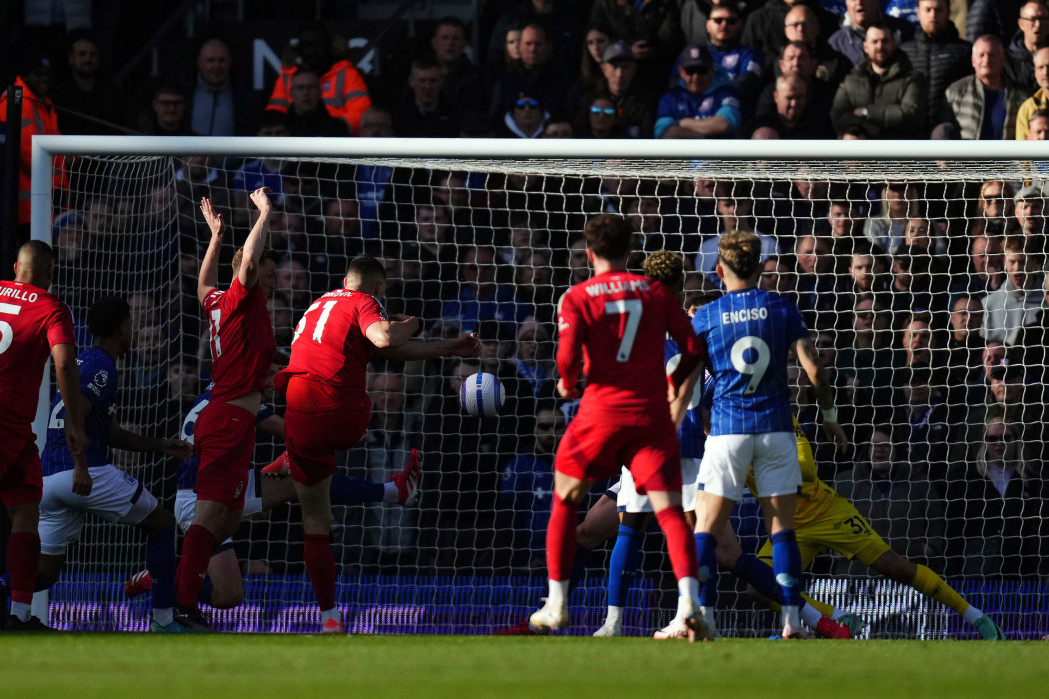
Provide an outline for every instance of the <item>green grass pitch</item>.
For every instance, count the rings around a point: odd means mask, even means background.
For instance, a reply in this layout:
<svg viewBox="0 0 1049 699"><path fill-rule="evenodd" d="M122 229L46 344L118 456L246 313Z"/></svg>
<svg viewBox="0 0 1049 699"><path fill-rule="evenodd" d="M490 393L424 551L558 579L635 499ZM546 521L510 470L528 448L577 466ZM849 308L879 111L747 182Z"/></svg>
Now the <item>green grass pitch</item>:
<svg viewBox="0 0 1049 699"><path fill-rule="evenodd" d="M1049 695L1049 643L1031 642L809 641L725 640L703 644L643 639L550 638L429 636L209 635L88 634L0 635L0 696L13 698L71 696L79 698L238 697L516 696L597 697L782 697L808 699L823 697L1043 697Z"/></svg>

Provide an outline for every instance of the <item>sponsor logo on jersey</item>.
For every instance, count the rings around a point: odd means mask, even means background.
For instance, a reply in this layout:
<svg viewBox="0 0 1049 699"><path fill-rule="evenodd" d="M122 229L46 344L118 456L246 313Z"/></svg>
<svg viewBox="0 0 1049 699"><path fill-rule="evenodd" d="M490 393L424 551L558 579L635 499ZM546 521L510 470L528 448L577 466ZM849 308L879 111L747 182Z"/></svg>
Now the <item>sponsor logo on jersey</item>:
<svg viewBox="0 0 1049 699"><path fill-rule="evenodd" d="M708 112L712 109L714 102L713 97L706 97L702 102L700 106L700 112Z"/></svg>
<svg viewBox="0 0 1049 699"><path fill-rule="evenodd" d="M105 387L108 383L109 378L108 373L104 370L99 370L95 375L93 379L93 383L100 387Z"/></svg>
<svg viewBox="0 0 1049 699"><path fill-rule="evenodd" d="M723 56L722 63L723 67L727 69L732 69L737 65L739 58L739 54L727 54Z"/></svg>

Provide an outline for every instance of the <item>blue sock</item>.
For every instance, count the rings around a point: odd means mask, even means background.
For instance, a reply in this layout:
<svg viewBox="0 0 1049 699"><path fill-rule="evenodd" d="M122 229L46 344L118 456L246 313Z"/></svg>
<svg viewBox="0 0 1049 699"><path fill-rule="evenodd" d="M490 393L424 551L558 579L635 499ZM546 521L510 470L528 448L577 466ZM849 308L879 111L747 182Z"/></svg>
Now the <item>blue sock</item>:
<svg viewBox="0 0 1049 699"><path fill-rule="evenodd" d="M776 581L776 577L772 568L751 554L745 552L737 561L733 568L733 573L751 585L759 592L775 602L782 604L782 590Z"/></svg>
<svg viewBox="0 0 1049 699"><path fill-rule="evenodd" d="M771 536L773 552L773 570L775 574L775 578L782 591L783 604L800 607L802 602L801 558L794 531L790 530L783 530Z"/></svg>
<svg viewBox="0 0 1049 699"><path fill-rule="evenodd" d="M152 605L154 609L165 609L174 607L176 566L175 537L175 529L174 524L166 527L148 530L147 537L145 558L147 567L153 580L152 597Z"/></svg>
<svg viewBox="0 0 1049 699"><path fill-rule="evenodd" d="M10 595L11 588L10 585L10 572L6 572L0 575L0 598L6 597Z"/></svg>
<svg viewBox="0 0 1049 699"><path fill-rule="evenodd" d="M213 583L210 577L206 577L198 595L198 600L202 603L210 606L213 587Z"/></svg>
<svg viewBox="0 0 1049 699"><path fill-rule="evenodd" d="M384 484L337 474L332 477L331 484L331 502L335 505L345 505L361 503L384 502Z"/></svg>
<svg viewBox="0 0 1049 699"><path fill-rule="evenodd" d="M608 582L608 606L625 607L629 585L625 579L628 572L633 572L637 567L639 551L643 532L621 524L618 531L618 536L611 555Z"/></svg>
<svg viewBox="0 0 1049 699"><path fill-rule="evenodd" d="M592 550L582 545L577 543L574 561L569 584L569 591L574 590L585 576L585 570L590 557L592 553Z"/></svg>
<svg viewBox="0 0 1049 699"><path fill-rule="evenodd" d="M718 578L716 553L717 539L710 533L696 533L694 536L699 564L698 578L700 585L700 591L699 600L701 605L705 607L716 607Z"/></svg>

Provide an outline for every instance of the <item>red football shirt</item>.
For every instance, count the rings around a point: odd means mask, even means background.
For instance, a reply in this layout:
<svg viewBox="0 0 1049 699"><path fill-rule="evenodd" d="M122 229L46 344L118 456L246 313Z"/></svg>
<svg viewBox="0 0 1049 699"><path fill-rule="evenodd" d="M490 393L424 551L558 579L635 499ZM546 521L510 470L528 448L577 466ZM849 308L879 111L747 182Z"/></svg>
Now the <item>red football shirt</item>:
<svg viewBox="0 0 1049 699"><path fill-rule="evenodd" d="M318 380L332 387L342 395L362 393L365 389L367 364L371 357L373 346L364 333L375 322L389 320L383 308L373 296L362 292L338 288L326 294L313 303L300 320L295 330L286 376L299 375Z"/></svg>
<svg viewBox="0 0 1049 699"><path fill-rule="evenodd" d="M674 294L661 283L626 271L613 271L595 276L588 281L574 286L564 296L559 314L559 340L557 366L566 386L577 385L581 360L588 380L579 412L594 410L618 418L633 418L653 415L653 410L669 413L664 356L665 337L669 333L681 350L683 364L688 354L690 364L699 353L699 344L688 317Z"/></svg>
<svg viewBox="0 0 1049 699"><path fill-rule="evenodd" d="M215 384L211 391L213 400L228 400L265 388L276 349L272 325L267 310L267 302L258 284L248 291L236 276L227 291L215 289L208 293L202 303L209 323L212 354L212 379Z"/></svg>
<svg viewBox="0 0 1049 699"><path fill-rule="evenodd" d="M0 281L0 394L6 412L5 421L26 426L30 425L36 416L37 402L45 364L52 346L63 344L76 345L71 313L66 305L48 292L32 285L10 281Z"/></svg>

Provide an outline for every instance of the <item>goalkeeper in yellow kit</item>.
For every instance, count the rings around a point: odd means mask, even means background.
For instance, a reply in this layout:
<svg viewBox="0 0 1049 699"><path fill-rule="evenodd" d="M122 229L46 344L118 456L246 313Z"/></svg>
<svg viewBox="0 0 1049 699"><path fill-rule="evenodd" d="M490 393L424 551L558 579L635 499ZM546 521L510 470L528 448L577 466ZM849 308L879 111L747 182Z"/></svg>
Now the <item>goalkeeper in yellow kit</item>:
<svg viewBox="0 0 1049 699"><path fill-rule="evenodd" d="M818 478L811 446L795 418L794 425L803 483L800 487L794 516L795 532L802 559L802 567L806 570L820 550L828 548L859 561L890 579L905 584L953 609L972 625L983 640L1004 640L1004 633L990 617L971 605L937 574L924 565L914 563L893 550L869 524L855 506ZM773 610L778 611L778 588L771 568L772 544L767 539L757 555L744 554L729 525L720 538L717 551L719 564L730 569L738 576L752 581L767 578L767 585L754 586L771 601ZM853 636L862 629L863 623L857 616L841 612L806 595L805 600L811 609L807 623L815 627L820 617L826 615L849 627ZM753 471L748 474L747 486L754 492ZM802 608L802 618L806 617L806 610Z"/></svg>

